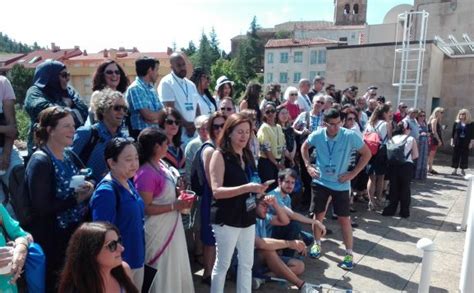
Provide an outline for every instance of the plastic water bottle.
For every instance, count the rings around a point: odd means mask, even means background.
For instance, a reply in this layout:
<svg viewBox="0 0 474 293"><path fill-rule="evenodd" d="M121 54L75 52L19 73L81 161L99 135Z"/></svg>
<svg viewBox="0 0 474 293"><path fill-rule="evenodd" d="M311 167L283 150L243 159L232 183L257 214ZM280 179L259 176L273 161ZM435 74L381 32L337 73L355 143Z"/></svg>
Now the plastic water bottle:
<svg viewBox="0 0 474 293"><path fill-rule="evenodd" d="M250 177L250 182L255 183L261 184L261 180L258 174L258 172L254 171L252 174L251 179Z"/></svg>

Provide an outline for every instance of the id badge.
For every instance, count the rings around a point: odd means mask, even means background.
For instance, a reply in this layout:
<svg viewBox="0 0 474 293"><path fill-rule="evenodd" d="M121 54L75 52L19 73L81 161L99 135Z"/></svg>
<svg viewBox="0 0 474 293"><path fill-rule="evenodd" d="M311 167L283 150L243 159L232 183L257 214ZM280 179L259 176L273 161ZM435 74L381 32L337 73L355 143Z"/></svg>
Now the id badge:
<svg viewBox="0 0 474 293"><path fill-rule="evenodd" d="M250 195L246 200L246 211L248 212L256 208L256 204L255 195Z"/></svg>
<svg viewBox="0 0 474 293"><path fill-rule="evenodd" d="M193 104L192 102L188 102L186 103L185 104L185 110L188 111L193 111L194 107L193 108Z"/></svg>
<svg viewBox="0 0 474 293"><path fill-rule="evenodd" d="M325 173L329 176L335 176L336 174L336 166L334 165L326 165L324 169Z"/></svg>

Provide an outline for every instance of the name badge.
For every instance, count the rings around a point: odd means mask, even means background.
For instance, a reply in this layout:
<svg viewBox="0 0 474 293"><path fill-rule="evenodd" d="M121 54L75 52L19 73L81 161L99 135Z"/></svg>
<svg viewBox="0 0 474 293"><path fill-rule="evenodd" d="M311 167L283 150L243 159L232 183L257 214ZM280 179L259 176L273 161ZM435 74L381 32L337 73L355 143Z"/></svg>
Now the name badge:
<svg viewBox="0 0 474 293"><path fill-rule="evenodd" d="M248 212L256 208L256 202L255 195L250 195L246 200L246 211Z"/></svg>
<svg viewBox="0 0 474 293"><path fill-rule="evenodd" d="M185 110L188 111L193 111L194 109L193 103L191 102L187 102L183 105L185 106Z"/></svg>
<svg viewBox="0 0 474 293"><path fill-rule="evenodd" d="M324 172L329 176L335 176L336 174L336 166L331 164L332 165L326 165L324 168Z"/></svg>

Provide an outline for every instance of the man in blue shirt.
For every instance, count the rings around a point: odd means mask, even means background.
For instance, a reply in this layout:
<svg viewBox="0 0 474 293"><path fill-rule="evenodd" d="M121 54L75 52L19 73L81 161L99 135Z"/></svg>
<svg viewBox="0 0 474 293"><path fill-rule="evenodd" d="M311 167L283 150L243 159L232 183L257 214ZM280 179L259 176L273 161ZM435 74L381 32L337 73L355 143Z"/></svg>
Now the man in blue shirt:
<svg viewBox="0 0 474 293"><path fill-rule="evenodd" d="M128 88L125 94L130 108L130 121L129 134L136 139L141 130L147 127L158 126L158 118L160 111L163 107L158 97L154 84L157 80L159 67L159 61L145 56L137 59L135 63L137 76L135 80Z"/></svg>
<svg viewBox="0 0 474 293"><path fill-rule="evenodd" d="M306 245L301 240L281 240L270 238L267 232L267 227L270 225L276 226L289 224L289 219L283 207L279 205L276 199L271 196L266 196L257 200L257 206L256 211L257 219L255 229L256 233L255 242L255 249L253 271L254 277L267 278L269 273L271 273L290 282L298 287L301 292L316 292L317 286L306 282L297 276L304 272L304 263L300 260L279 255L277 251L283 249L292 249L304 255L306 254ZM270 206L275 212L275 215L267 214L267 210ZM253 288L258 289L259 284Z"/></svg>
<svg viewBox="0 0 474 293"><path fill-rule="evenodd" d="M308 138L301 147L301 151L305 166L309 174L312 178L312 194L310 211L314 213L314 218L320 221L324 219L326 212L326 207L329 197L332 197L334 209L342 229L343 239L346 249L346 255L340 265L342 269L351 270L353 267L353 262L352 251L353 245L351 221L349 214L349 199L350 181L363 169L370 159L371 155L369 148L365 145L362 139L353 131L341 127L341 114L337 109L331 108L324 113L324 127L310 134ZM319 258L321 254L321 231L317 226L313 226L315 241L310 251L310 256L314 258ZM353 149L356 149L361 156L358 163L352 171L348 172L349 163ZM315 163L311 161L308 151L312 146L318 154Z"/></svg>

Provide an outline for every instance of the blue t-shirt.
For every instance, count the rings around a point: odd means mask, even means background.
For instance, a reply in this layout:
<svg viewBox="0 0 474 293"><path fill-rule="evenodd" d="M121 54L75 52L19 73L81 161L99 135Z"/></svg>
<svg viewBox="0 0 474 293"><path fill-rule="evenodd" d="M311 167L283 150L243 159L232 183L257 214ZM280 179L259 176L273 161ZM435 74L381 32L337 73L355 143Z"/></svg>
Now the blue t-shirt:
<svg viewBox="0 0 474 293"><path fill-rule="evenodd" d="M281 207L285 207L285 206L291 209L291 198L287 193L284 197L283 195L280 188L278 187L268 192L267 191L267 195L274 196L278 203ZM269 210L271 213L271 214L275 215L276 213L274 209L270 207Z"/></svg>
<svg viewBox="0 0 474 293"><path fill-rule="evenodd" d="M255 226L256 236L260 238L266 238L271 236L271 232L269 234L269 231L271 231L271 223L273 217L274 216L267 212L266 215L265 219L261 219L257 217Z"/></svg>
<svg viewBox="0 0 474 293"><path fill-rule="evenodd" d="M311 133L308 137L307 141L309 145L315 147L317 153L316 162L316 168L320 174L319 179L313 179L313 182L324 186L330 189L338 191L350 190L350 180L343 183L338 182L339 176L347 172L351 158L351 154L354 149L359 150L364 146L363 140L352 130L341 128L338 133L334 138L329 138L326 132L326 128L321 128L316 131Z"/></svg>
<svg viewBox="0 0 474 293"><path fill-rule="evenodd" d="M93 221L103 221L111 223L118 227L125 249L122 255L124 261L128 263L133 270L144 266L145 254L144 216L144 203L135 188L132 182L128 182L131 193L119 183L115 181L112 184L103 182L112 180L109 173L99 184L93 195L90 202L90 207ZM114 188L120 192L120 200L118 212Z"/></svg>

